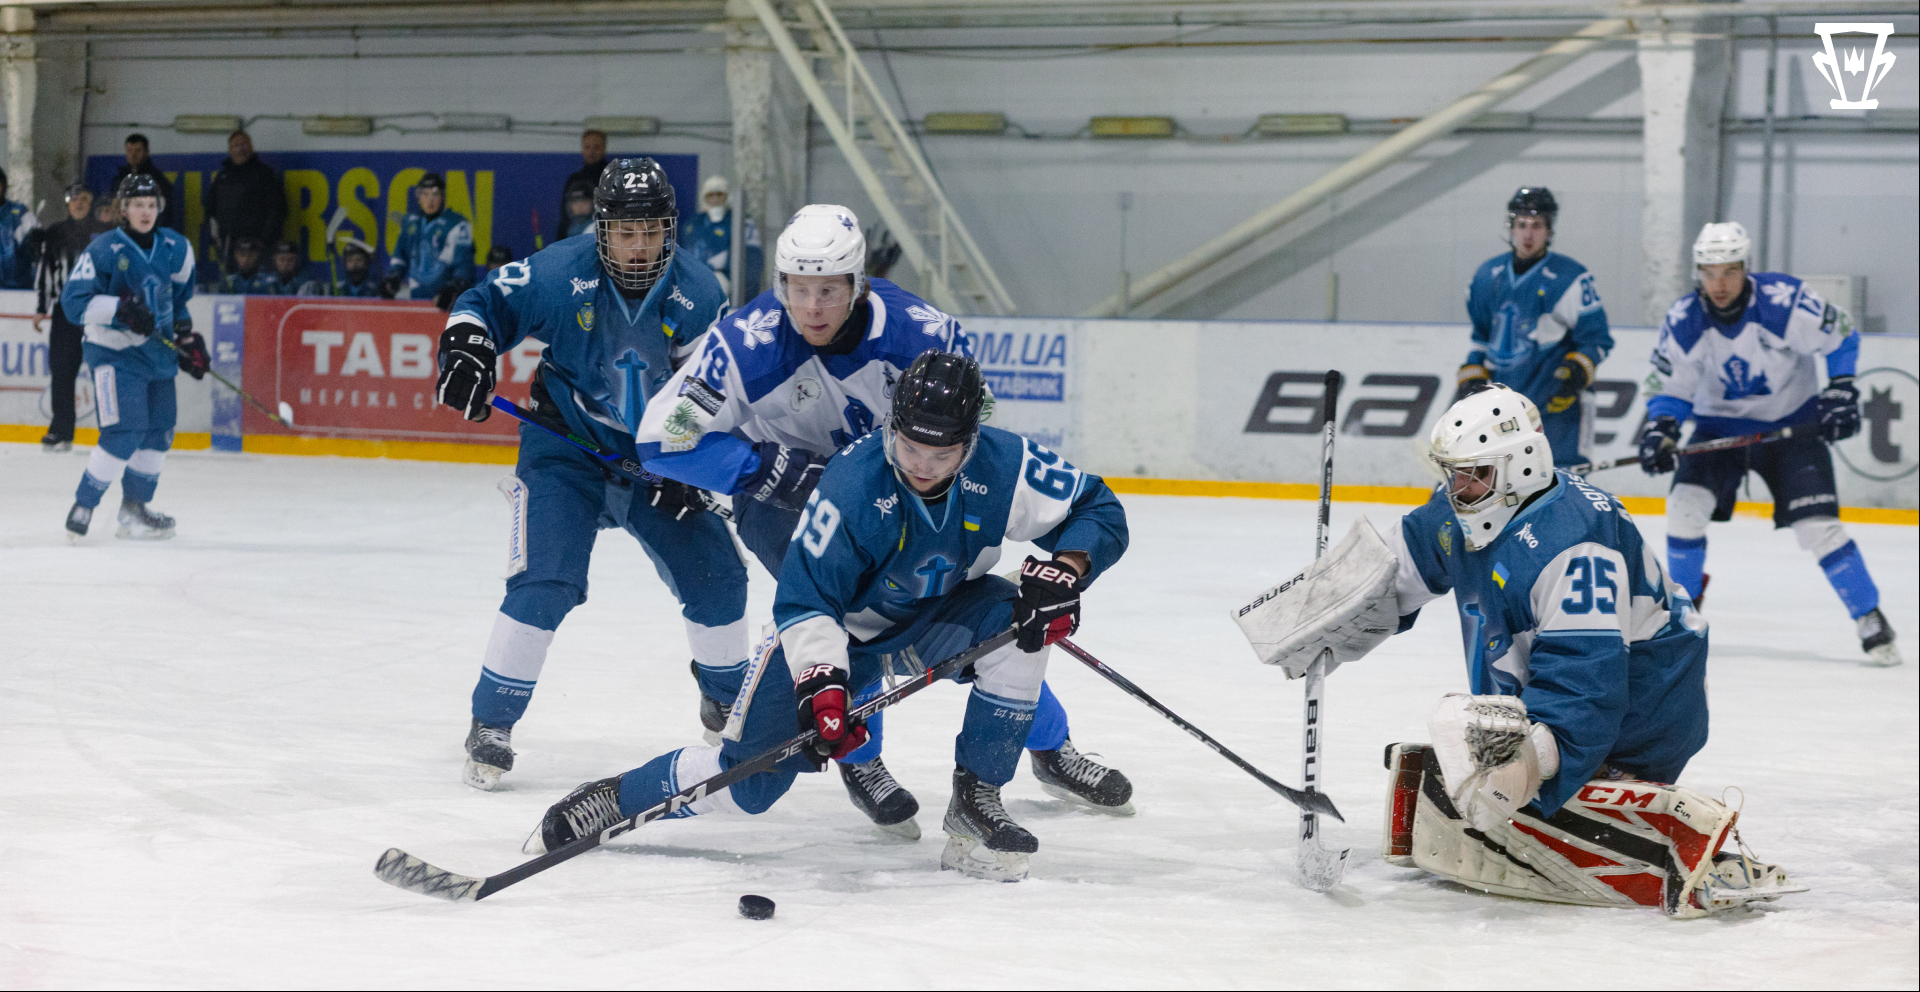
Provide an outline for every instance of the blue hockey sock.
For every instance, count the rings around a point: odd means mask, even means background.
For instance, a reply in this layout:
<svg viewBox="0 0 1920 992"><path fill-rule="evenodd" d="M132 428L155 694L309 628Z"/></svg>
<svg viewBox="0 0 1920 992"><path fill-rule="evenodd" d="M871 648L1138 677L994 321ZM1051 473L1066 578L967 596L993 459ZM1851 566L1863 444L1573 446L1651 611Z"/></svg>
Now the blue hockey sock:
<svg viewBox="0 0 1920 992"><path fill-rule="evenodd" d="M1697 538L1679 538L1671 536L1667 538L1668 556L1668 568L1671 579L1685 589L1691 599L1698 600L1702 589L1707 540L1704 536Z"/></svg>
<svg viewBox="0 0 1920 992"><path fill-rule="evenodd" d="M695 674L702 693L726 706L733 705L742 687L749 662L743 661L724 667L699 664L696 659Z"/></svg>
<svg viewBox="0 0 1920 992"><path fill-rule="evenodd" d="M619 793L620 813L629 817L657 805L678 790L675 784L675 768L680 752L676 750L657 757L643 765L626 773L621 779ZM684 808L668 814L668 818L682 818L696 814Z"/></svg>
<svg viewBox="0 0 1920 992"><path fill-rule="evenodd" d="M124 499L139 503L146 503L152 500L156 492L159 476L136 471L130 467L124 471L121 481Z"/></svg>
<svg viewBox="0 0 1920 992"><path fill-rule="evenodd" d="M957 764L992 784L1005 786L1014 776L1023 746L1031 731L1036 703L1002 698L982 691L977 684L970 694L961 732L956 738L955 759Z"/></svg>
<svg viewBox="0 0 1920 992"><path fill-rule="evenodd" d="M1857 619L1878 607L1879 593L1855 542L1849 540L1844 546L1820 559L1819 564L1852 618Z"/></svg>
<svg viewBox="0 0 1920 992"><path fill-rule="evenodd" d="M524 714L536 684L534 680L519 680L500 675L483 666L472 696L472 715L484 725L491 727L511 728Z"/></svg>
<svg viewBox="0 0 1920 992"><path fill-rule="evenodd" d="M106 491L112 485L111 481L102 481L96 478L90 473L83 472L82 478L76 491L76 502L81 505L90 509L98 506Z"/></svg>
<svg viewBox="0 0 1920 992"><path fill-rule="evenodd" d="M1057 751L1070 734L1067 715L1047 684L1043 682L1034 715L1032 727L1028 735L1025 746L1028 750L1041 751Z"/></svg>
<svg viewBox="0 0 1920 992"><path fill-rule="evenodd" d="M884 711L871 714L864 723L869 735L869 741L839 760L844 764L864 764L880 756L883 747L884 725ZM881 695L885 687L883 683L877 681L854 693L852 706L858 707Z"/></svg>

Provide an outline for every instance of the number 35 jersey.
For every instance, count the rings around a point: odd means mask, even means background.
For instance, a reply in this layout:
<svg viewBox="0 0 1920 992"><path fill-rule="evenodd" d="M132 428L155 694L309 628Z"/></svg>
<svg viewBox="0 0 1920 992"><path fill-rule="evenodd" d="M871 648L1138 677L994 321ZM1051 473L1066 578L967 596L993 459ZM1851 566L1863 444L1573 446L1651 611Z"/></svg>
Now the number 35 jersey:
<svg viewBox="0 0 1920 992"><path fill-rule="evenodd" d="M1400 559L1397 587L1403 630L1409 628L1422 605L1452 590L1458 608L1472 694L1520 696L1532 719L1551 728L1561 753L1560 772L1542 785L1538 805L1550 816L1606 763L1637 776L1673 776L1706 743L1708 728L1705 677L1707 626L1683 591L1672 582L1618 499L1566 472L1557 472L1556 485L1514 517L1494 543L1479 551L1468 551L1444 492L1405 516L1387 540Z"/></svg>
<svg viewBox="0 0 1920 992"><path fill-rule="evenodd" d="M828 650L839 654L798 659L802 665L829 661L845 669L844 645L847 635L866 646L910 627L923 612L966 580L987 574L998 561L1003 542L1031 541L1048 552L1083 551L1090 560L1089 584L1123 555L1129 538L1122 505L1099 477L1083 473L1046 448L1010 432L982 426L977 448L943 499L929 505L897 478L885 455L882 432L867 434L830 461L796 528L779 580L773 614L782 632L801 624L839 627ZM818 645L817 633L793 639Z"/></svg>

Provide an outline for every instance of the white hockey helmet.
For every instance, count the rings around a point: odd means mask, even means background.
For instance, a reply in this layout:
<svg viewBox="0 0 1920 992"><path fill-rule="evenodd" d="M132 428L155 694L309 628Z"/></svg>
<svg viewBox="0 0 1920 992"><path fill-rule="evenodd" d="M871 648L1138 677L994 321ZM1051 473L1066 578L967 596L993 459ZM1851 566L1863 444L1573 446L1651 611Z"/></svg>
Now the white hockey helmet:
<svg viewBox="0 0 1920 992"><path fill-rule="evenodd" d="M705 199L710 193L718 192L724 195L729 194L729 185L725 176L716 174L708 177L702 184L700 192L702 205L704 206Z"/></svg>
<svg viewBox="0 0 1920 992"><path fill-rule="evenodd" d="M1539 410L1524 395L1503 385L1493 385L1461 400L1448 409L1431 433L1427 455L1441 472L1468 551L1482 550L1496 539L1527 498L1553 484L1553 454L1542 430Z"/></svg>
<svg viewBox="0 0 1920 992"><path fill-rule="evenodd" d="M1745 228L1737 222L1717 222L1704 225L1693 245L1692 252L1694 265L1699 266L1748 262L1752 242Z"/></svg>
<svg viewBox="0 0 1920 992"><path fill-rule="evenodd" d="M868 291L865 270L867 259L866 241L856 215L843 205L813 204L803 207L793 215L776 244L776 294L783 304L787 303L786 277L790 275L846 275L852 278L852 299L857 302Z"/></svg>

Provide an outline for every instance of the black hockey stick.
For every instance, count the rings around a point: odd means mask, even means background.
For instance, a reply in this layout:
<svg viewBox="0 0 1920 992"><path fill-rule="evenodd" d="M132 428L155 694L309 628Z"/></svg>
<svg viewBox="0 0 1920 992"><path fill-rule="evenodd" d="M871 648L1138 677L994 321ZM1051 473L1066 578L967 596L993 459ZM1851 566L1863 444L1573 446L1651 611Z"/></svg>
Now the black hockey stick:
<svg viewBox="0 0 1920 992"><path fill-rule="evenodd" d="M1788 427L1779 430L1717 439L1674 449L1676 458L1711 452L1735 449L1789 438L1793 436L1796 428ZM1612 460L1571 466L1568 471L1582 475L1597 471L1638 464L1640 459L1637 454Z"/></svg>
<svg viewBox="0 0 1920 992"><path fill-rule="evenodd" d="M633 481L654 484L662 478L645 471L638 461L587 438L583 438L534 418L512 401L495 394L491 401L493 407L599 458L613 471ZM728 520L734 519L731 509L708 497L707 509Z"/></svg>
<svg viewBox="0 0 1920 992"><path fill-rule="evenodd" d="M1303 808L1299 820L1298 876L1304 886L1314 891L1326 892L1340 881L1351 849L1327 847L1320 835L1317 814ZM1332 660L1332 648L1325 648L1309 667L1305 679L1303 731L1303 788L1309 793L1318 794L1317 784L1321 761L1324 679ZM1326 372L1323 401L1322 464L1316 534L1316 560L1324 555L1328 546L1338 397L1343 379L1336 369Z"/></svg>
<svg viewBox="0 0 1920 992"><path fill-rule="evenodd" d="M683 789L651 808L499 874L485 877L462 876L433 866L397 848L390 848L379 857L373 873L381 880L412 892L458 902L474 902L598 847L611 840L755 774L767 771L818 739L818 732L810 730L712 777ZM979 659L1013 641L1016 633L1010 628L900 684L851 712L850 717L862 719L893 705L934 682L951 677Z"/></svg>
<svg viewBox="0 0 1920 992"><path fill-rule="evenodd" d="M289 428L293 426L294 415L290 404L282 401L278 404L279 412L270 410L256 398L209 367L206 372L217 381L229 388L273 421ZM179 355L180 350L172 341L165 338L158 338L162 343Z"/></svg>
<svg viewBox="0 0 1920 992"><path fill-rule="evenodd" d="M1063 639L1056 643L1065 651L1217 753L1299 808L1331 815L1344 822L1344 818L1329 797L1322 793L1297 790L1267 775L1197 727L1179 716L1122 675L1069 640Z"/></svg>

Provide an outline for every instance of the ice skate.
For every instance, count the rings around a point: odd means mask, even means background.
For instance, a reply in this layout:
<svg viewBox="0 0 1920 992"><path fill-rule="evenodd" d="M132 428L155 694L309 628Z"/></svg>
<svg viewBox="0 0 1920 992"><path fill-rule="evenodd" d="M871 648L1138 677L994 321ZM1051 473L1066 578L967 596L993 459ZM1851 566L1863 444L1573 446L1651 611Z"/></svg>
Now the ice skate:
<svg viewBox="0 0 1920 992"><path fill-rule="evenodd" d="M852 803L872 820L878 830L884 834L910 841L918 841L922 834L915 818L919 808L916 798L896 781L880 758L861 764L839 763L839 770Z"/></svg>
<svg viewBox="0 0 1920 992"><path fill-rule="evenodd" d="M720 746L722 742L721 731L725 728L729 715L729 707L709 696L701 689L699 708L699 718L704 730L704 742L710 746ZM698 686L698 661L690 661L690 669Z"/></svg>
<svg viewBox="0 0 1920 992"><path fill-rule="evenodd" d="M63 453L72 450L72 440L68 438L61 438L50 432L39 441L44 453Z"/></svg>
<svg viewBox="0 0 1920 992"><path fill-rule="evenodd" d="M485 791L498 789L501 776L513 768L515 753L511 748L511 728L483 726L478 719L473 718L465 745L467 757L461 776L466 785Z"/></svg>
<svg viewBox="0 0 1920 992"><path fill-rule="evenodd" d="M1902 664L1902 659L1894 642L1895 636L1882 611L1877 607L1856 620L1863 651L1869 656L1864 664L1876 667L1894 667Z"/></svg>
<svg viewBox="0 0 1920 992"><path fill-rule="evenodd" d="M941 856L941 869L956 870L975 878L1012 882L1027 878L1029 855L1038 849L1037 839L1008 816L1001 801L999 786L983 781L966 769L957 767L953 777L953 794L943 824L949 840Z"/></svg>
<svg viewBox="0 0 1920 992"><path fill-rule="evenodd" d="M1714 855L1714 866L1702 881L1694 896L1698 904L1708 912L1720 912L1753 902L1778 900L1782 895L1808 891L1808 886L1791 882L1786 872L1779 866L1760 862L1742 854L1721 852Z"/></svg>
<svg viewBox="0 0 1920 992"><path fill-rule="evenodd" d="M115 537L140 540L160 540L169 539L175 535L175 518L149 510L148 504L124 499L118 514L118 529Z"/></svg>
<svg viewBox="0 0 1920 992"><path fill-rule="evenodd" d="M1047 794L1109 815L1130 816L1136 812L1130 801L1132 786L1126 775L1078 753L1069 737L1057 751L1029 751L1031 770Z"/></svg>
<svg viewBox="0 0 1920 992"><path fill-rule="evenodd" d="M68 533L69 542L77 544L88 532L93 509L76 502L71 508L65 522L65 528Z"/></svg>
<svg viewBox="0 0 1920 992"><path fill-rule="evenodd" d="M532 855L541 855L557 849L583 836L600 832L624 819L619 808L620 775L582 784L547 810L538 828L533 831L523 846L523 852Z"/></svg>

